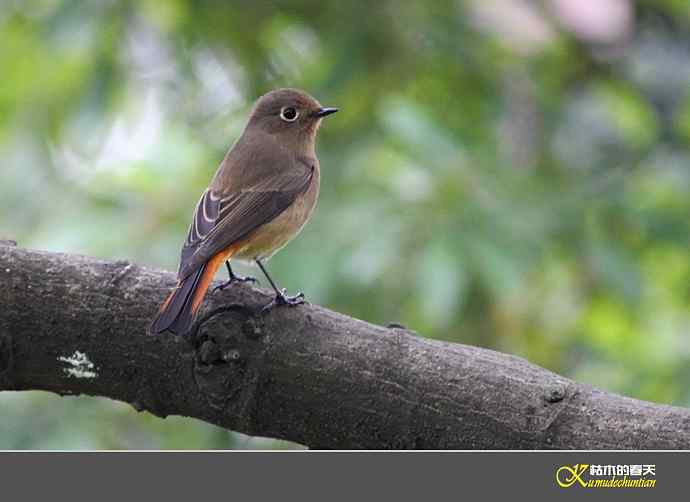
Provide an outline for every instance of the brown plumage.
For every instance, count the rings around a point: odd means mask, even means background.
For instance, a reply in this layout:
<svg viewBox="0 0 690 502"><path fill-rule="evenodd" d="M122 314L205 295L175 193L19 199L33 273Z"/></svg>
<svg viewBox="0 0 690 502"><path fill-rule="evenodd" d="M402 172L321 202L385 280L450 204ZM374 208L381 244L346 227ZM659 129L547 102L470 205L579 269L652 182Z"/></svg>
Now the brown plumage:
<svg viewBox="0 0 690 502"><path fill-rule="evenodd" d="M279 89L262 96L256 103L243 133L224 158L209 187L201 196L181 252L177 286L162 305L150 328L152 335L169 331L180 335L188 330L219 267L232 258L255 261L266 275L276 294L275 299L266 308L281 304L294 305L304 302L301 294L289 298L277 287L265 270L262 261L268 259L298 234L313 212L319 193L320 170L315 151L315 140L322 118L338 110L324 107L305 92L293 89ZM254 280L235 276L228 263L230 278L226 286L235 280Z"/></svg>

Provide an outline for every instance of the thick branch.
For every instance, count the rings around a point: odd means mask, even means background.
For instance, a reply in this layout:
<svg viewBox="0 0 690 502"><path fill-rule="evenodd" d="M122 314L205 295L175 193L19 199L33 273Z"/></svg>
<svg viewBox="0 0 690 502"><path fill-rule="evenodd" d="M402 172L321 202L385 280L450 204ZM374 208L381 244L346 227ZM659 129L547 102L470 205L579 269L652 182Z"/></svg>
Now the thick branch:
<svg viewBox="0 0 690 502"><path fill-rule="evenodd" d="M25 250L0 242L0 390L42 389L60 394L89 394L117 399L162 417L171 414L190 416L248 434L287 439L315 448L564 448L660 448L690 448L690 410L621 397L574 382L515 357L480 348L423 339L403 329L379 327L315 306L276 309L262 318L253 313L270 298L265 292L240 284L207 298L206 316L194 338L152 337L145 333L149 321L174 282L173 275L123 262L109 262L86 257Z"/></svg>

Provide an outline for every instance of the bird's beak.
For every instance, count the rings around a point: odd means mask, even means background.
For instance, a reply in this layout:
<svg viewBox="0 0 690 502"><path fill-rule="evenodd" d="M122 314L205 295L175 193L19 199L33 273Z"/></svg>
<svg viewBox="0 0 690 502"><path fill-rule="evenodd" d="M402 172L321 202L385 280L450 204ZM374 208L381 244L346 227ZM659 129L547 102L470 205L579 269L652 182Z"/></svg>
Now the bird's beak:
<svg viewBox="0 0 690 502"><path fill-rule="evenodd" d="M339 108L329 107L325 107L321 108L315 112L315 116L320 118L325 117L332 114L337 112Z"/></svg>

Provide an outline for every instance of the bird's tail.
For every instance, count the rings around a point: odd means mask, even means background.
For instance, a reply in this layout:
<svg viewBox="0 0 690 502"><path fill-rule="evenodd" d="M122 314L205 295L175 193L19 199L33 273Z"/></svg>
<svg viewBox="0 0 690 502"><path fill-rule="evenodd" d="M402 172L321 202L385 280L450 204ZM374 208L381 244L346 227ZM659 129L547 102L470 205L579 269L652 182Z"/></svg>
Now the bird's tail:
<svg viewBox="0 0 690 502"><path fill-rule="evenodd" d="M149 327L149 333L153 335L161 334L168 331L174 334L182 335L188 332L217 270L229 257L228 253L219 253L193 273L180 281L161 306L157 315Z"/></svg>

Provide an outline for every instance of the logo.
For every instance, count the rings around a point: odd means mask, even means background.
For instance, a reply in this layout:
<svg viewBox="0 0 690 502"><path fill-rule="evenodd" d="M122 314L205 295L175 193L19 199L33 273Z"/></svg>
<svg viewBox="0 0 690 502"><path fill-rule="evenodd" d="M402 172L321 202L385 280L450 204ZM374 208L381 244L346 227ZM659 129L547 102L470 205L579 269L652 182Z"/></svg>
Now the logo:
<svg viewBox="0 0 690 502"><path fill-rule="evenodd" d="M562 488L569 488L575 486L586 488L654 488L656 484L656 464L639 464L631 465L623 464L603 465L575 464L573 465L564 465L557 468L555 474L556 484Z"/></svg>

